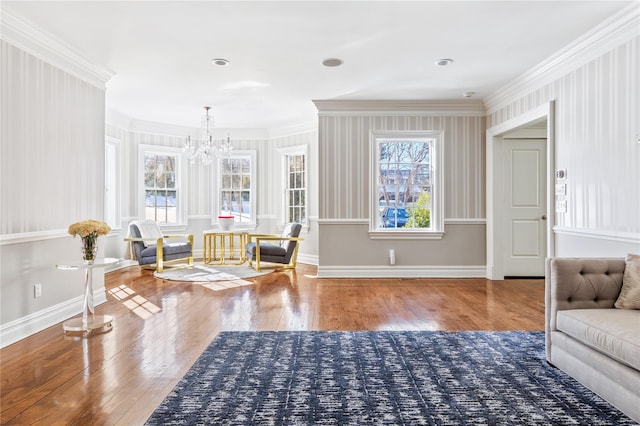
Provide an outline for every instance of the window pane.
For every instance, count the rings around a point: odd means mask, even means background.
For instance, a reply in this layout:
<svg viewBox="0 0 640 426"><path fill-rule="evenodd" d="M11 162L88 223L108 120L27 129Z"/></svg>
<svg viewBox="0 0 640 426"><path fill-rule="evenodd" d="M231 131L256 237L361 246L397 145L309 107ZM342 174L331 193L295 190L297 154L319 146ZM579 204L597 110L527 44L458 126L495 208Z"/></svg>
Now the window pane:
<svg viewBox="0 0 640 426"><path fill-rule="evenodd" d="M178 157L173 155L163 155L152 153L144 153L144 171L145 197L144 201L145 211L145 218L156 221L160 223L177 223L178 219L178 199L176 165Z"/></svg>
<svg viewBox="0 0 640 426"><path fill-rule="evenodd" d="M430 195L428 191L431 187L430 176L430 162L431 141L404 139L380 139L377 146L378 152L377 190L378 202L378 227L385 228L430 228Z"/></svg>
<svg viewBox="0 0 640 426"><path fill-rule="evenodd" d="M285 222L295 222L304 223L306 217L301 213L305 210L306 191L304 179L305 173L305 155L301 154L289 155L285 156L285 164L287 176L286 181L286 215Z"/></svg>
<svg viewBox="0 0 640 426"><path fill-rule="evenodd" d="M175 188L176 186L175 178L175 174L174 172L170 172L166 174L166 187L169 188Z"/></svg>
<svg viewBox="0 0 640 426"><path fill-rule="evenodd" d="M251 204L251 158L232 158L223 161L223 166L221 172L221 191L220 214L225 215L234 215L236 223L241 222L251 223L252 220L250 208Z"/></svg>

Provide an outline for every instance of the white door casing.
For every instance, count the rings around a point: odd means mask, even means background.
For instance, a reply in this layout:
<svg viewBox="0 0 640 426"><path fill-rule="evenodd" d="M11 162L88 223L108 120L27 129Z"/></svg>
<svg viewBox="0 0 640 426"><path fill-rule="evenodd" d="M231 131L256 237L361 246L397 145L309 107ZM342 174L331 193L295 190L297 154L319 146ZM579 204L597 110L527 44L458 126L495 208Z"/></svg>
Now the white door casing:
<svg viewBox="0 0 640 426"><path fill-rule="evenodd" d="M487 254L486 277L491 280L504 280L503 261L504 254L503 243L503 212L504 208L503 183L503 136L517 129L525 127L529 124L543 119L547 120L547 171L551 176L547 176L547 219L546 223L547 235L547 257L555 257L555 238L553 232L555 222L554 199L554 192L550 185L554 185L555 161L555 102L551 101L535 108L521 115L505 121L488 129L486 133L486 222Z"/></svg>
<svg viewBox="0 0 640 426"><path fill-rule="evenodd" d="M505 276L544 276L544 263L546 255L546 223L547 219L546 196L546 139L509 139L505 138L503 147L504 163L503 173L504 197L503 235L504 253L503 263Z"/></svg>

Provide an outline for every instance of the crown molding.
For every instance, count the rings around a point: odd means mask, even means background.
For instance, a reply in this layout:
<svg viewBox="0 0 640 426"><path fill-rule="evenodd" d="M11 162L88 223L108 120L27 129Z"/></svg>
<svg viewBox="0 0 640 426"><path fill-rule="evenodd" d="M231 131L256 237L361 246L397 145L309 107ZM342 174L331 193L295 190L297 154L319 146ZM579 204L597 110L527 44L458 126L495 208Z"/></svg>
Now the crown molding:
<svg viewBox="0 0 640 426"><path fill-rule="evenodd" d="M74 49L73 47L32 23L7 6L3 4L0 16L0 38L10 44L102 90L106 90L106 82L113 76L114 72L95 65Z"/></svg>
<svg viewBox="0 0 640 426"><path fill-rule="evenodd" d="M136 133L145 133L183 138L189 135L196 136L203 130L196 128L171 124L132 119L126 131ZM215 139L225 139L228 135L232 141L237 140L263 140L268 138L266 129L258 128L214 128L211 133ZM108 120L106 124L112 124Z"/></svg>
<svg viewBox="0 0 640 426"><path fill-rule="evenodd" d="M318 131L318 127L317 118L315 120L288 126L284 127L275 127L267 129L269 138L270 139L282 138L296 136L309 133Z"/></svg>
<svg viewBox="0 0 640 426"><path fill-rule="evenodd" d="M640 2L634 2L610 17L594 28L519 77L490 95L484 98L487 114L493 113L512 102L558 79L602 55L627 41L640 36Z"/></svg>
<svg viewBox="0 0 640 426"><path fill-rule="evenodd" d="M481 100L469 100L465 101L451 100L313 100L319 112L319 116L372 115L398 116L402 115L433 116L485 116L486 112L484 105Z"/></svg>

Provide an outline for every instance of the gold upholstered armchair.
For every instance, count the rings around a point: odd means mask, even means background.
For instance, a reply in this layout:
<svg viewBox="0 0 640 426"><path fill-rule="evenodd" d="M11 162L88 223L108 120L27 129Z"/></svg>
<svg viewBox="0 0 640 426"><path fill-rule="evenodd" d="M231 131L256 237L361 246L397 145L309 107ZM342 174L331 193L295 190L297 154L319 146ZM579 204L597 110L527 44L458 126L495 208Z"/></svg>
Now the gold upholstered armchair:
<svg viewBox="0 0 640 426"><path fill-rule="evenodd" d="M291 223L286 226L280 235L274 234L253 234L249 235L249 241L246 246L246 256L251 266L258 272L262 269L294 269L296 265L299 242L304 239L299 237L302 226L298 223ZM268 266L262 264L266 262Z"/></svg>
<svg viewBox="0 0 640 426"><path fill-rule="evenodd" d="M159 274L164 271L165 262L181 259L186 259L189 265L193 264L193 234L167 235L163 235L157 222L150 220L132 221L129 226L130 237L124 239L131 244L132 254L142 268L154 267ZM176 242L167 242L171 239L175 239Z"/></svg>

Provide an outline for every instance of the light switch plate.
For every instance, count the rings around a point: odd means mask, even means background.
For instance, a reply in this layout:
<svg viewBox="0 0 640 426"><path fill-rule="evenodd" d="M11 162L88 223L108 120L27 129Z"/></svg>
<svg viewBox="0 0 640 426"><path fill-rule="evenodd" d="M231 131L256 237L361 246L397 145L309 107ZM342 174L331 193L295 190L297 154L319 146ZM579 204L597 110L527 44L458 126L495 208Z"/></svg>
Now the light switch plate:
<svg viewBox="0 0 640 426"><path fill-rule="evenodd" d="M567 204L566 200L557 200L556 203L556 212L559 213L566 213L567 209Z"/></svg>

